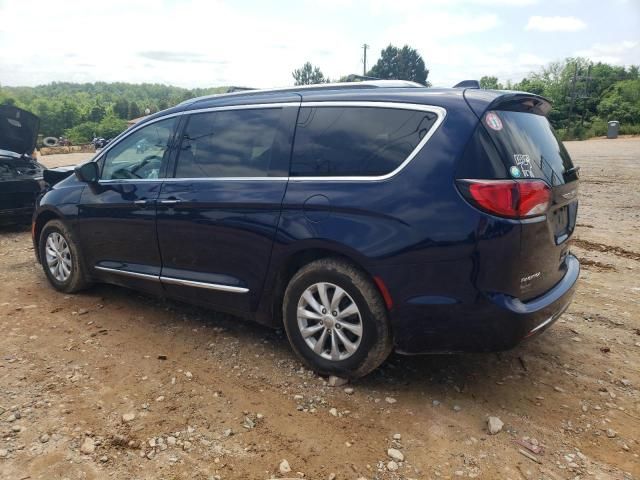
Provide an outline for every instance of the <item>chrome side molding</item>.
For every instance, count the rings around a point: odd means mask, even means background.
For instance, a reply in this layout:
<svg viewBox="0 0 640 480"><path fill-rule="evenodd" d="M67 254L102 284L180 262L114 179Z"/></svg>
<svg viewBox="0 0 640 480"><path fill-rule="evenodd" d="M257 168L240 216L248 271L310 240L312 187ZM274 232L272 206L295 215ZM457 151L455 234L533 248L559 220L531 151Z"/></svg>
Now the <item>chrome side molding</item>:
<svg viewBox="0 0 640 480"><path fill-rule="evenodd" d="M189 286L193 287L202 288L213 290L223 291L235 293L245 293L250 292L248 288L217 284L206 282L187 280L170 277L160 276L160 281L169 284Z"/></svg>
<svg viewBox="0 0 640 480"><path fill-rule="evenodd" d="M112 268L99 266L95 266L94 269L110 273L115 273L130 277L143 279L150 280L159 281L160 277L157 275L148 274Z"/></svg>
<svg viewBox="0 0 640 480"><path fill-rule="evenodd" d="M129 277L155 281L168 284L181 285L212 290L229 292L234 293L248 293L249 289L248 288L205 282L181 279L173 277L169 277L142 273L100 266L95 266L94 269L101 271L118 274Z"/></svg>

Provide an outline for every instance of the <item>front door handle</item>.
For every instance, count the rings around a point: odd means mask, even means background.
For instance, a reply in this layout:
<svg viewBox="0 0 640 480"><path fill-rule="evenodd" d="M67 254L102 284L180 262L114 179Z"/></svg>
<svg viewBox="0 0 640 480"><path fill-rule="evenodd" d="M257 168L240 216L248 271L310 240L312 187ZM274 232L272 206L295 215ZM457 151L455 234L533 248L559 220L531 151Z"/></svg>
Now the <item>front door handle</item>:
<svg viewBox="0 0 640 480"><path fill-rule="evenodd" d="M147 199L142 199L138 200L135 200L133 203L136 205L146 205L152 203L152 201Z"/></svg>
<svg viewBox="0 0 640 480"><path fill-rule="evenodd" d="M172 205L176 204L181 203L181 200L177 199L164 199L166 200L161 200L160 203L166 205Z"/></svg>

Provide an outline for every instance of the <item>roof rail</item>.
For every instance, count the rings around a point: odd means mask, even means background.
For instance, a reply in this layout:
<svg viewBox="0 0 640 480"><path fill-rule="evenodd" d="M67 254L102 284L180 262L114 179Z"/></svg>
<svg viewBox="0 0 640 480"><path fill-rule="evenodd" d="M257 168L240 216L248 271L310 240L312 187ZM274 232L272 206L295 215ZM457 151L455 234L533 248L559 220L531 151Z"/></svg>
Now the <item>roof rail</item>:
<svg viewBox="0 0 640 480"><path fill-rule="evenodd" d="M425 86L415 82L402 80L366 80L368 81L345 82L306 85L264 89L254 89L239 91L235 91L227 93L215 94L190 99L181 103L180 105L190 104L209 99L217 98L223 96L247 96L265 93L283 93L290 92L294 93L300 91L329 90L334 89L338 90L380 88L426 88Z"/></svg>
<svg viewBox="0 0 640 480"><path fill-rule="evenodd" d="M454 88L470 88L479 89L481 88L480 83L476 80L464 80L451 87Z"/></svg>

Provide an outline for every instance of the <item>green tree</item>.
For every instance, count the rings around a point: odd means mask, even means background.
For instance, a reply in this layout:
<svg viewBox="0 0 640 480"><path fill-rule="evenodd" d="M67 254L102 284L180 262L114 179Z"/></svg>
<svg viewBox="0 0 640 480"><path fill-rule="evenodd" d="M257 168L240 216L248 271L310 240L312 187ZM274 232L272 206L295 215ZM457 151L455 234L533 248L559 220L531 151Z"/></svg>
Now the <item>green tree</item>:
<svg viewBox="0 0 640 480"><path fill-rule="evenodd" d="M127 121L123 119L111 115L107 116L100 121L97 128L97 134L102 137L107 138L113 138L119 134L127 128Z"/></svg>
<svg viewBox="0 0 640 480"><path fill-rule="evenodd" d="M482 76L479 81L481 88L486 89L503 89L503 85L498 82L498 78L494 76Z"/></svg>
<svg viewBox="0 0 640 480"><path fill-rule="evenodd" d="M425 65L425 62L417 51L407 45L401 48L390 45L382 50L380 57L377 62L368 73L369 76L376 77L382 79L392 79L413 81L427 86L431 86L427 79L429 72Z"/></svg>
<svg viewBox="0 0 640 480"><path fill-rule="evenodd" d="M640 124L640 78L633 80L625 80L618 82L609 89L597 106L597 111L600 117L604 120L617 120L623 124Z"/></svg>
<svg viewBox="0 0 640 480"><path fill-rule="evenodd" d="M124 119L128 119L129 109L129 102L124 98L119 98L113 106L113 111L115 115L119 118Z"/></svg>
<svg viewBox="0 0 640 480"><path fill-rule="evenodd" d="M129 103L128 118L131 119L137 118L141 116L142 114L137 102L133 101Z"/></svg>
<svg viewBox="0 0 640 480"><path fill-rule="evenodd" d="M15 103L15 99L10 96L9 93L7 93L2 90L2 86L0 84L0 105L14 105Z"/></svg>
<svg viewBox="0 0 640 480"><path fill-rule="evenodd" d="M40 117L40 133L44 136L61 136L66 130L92 120L99 124L105 117L112 116L129 119L129 102L136 102L132 112L137 117L142 114L140 106L148 106L153 112L162 103L166 108L177 104L184 100L199 96L227 91L227 87L189 89L157 84L129 84L120 82L110 83L101 82L80 84L64 82L54 82L49 84L32 87L12 87L0 86L0 103L10 103L34 113Z"/></svg>
<svg viewBox="0 0 640 480"><path fill-rule="evenodd" d="M88 120L94 122L98 122L103 119L106 115L106 108L102 105L96 102L90 109L88 115Z"/></svg>
<svg viewBox="0 0 640 480"><path fill-rule="evenodd" d="M306 62L300 69L296 69L291 73L295 81L295 85L307 85L314 84L329 83L329 79L324 77L324 75L319 67L314 67L310 62Z"/></svg>
<svg viewBox="0 0 640 480"><path fill-rule="evenodd" d="M538 79L532 79L524 78L519 84L510 86L512 87L507 89L519 90L540 95L545 95L545 90L546 84L542 81Z"/></svg>
<svg viewBox="0 0 640 480"><path fill-rule="evenodd" d="M98 123L94 122L83 122L65 131L64 134L73 144L82 144L89 143L94 136L94 135L98 135Z"/></svg>

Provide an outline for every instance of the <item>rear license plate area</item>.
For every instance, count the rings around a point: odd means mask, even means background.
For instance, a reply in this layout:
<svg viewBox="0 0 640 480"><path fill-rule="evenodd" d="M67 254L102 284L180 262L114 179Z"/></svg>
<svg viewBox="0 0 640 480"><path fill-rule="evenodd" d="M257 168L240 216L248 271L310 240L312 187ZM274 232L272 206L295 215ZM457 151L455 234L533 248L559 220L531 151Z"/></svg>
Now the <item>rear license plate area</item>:
<svg viewBox="0 0 640 480"><path fill-rule="evenodd" d="M570 228L570 214L568 206L564 206L555 210L551 215L550 221L552 230L557 244L561 243L568 238Z"/></svg>

